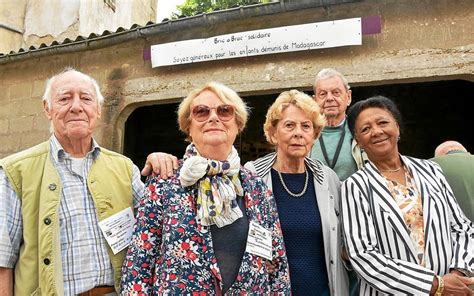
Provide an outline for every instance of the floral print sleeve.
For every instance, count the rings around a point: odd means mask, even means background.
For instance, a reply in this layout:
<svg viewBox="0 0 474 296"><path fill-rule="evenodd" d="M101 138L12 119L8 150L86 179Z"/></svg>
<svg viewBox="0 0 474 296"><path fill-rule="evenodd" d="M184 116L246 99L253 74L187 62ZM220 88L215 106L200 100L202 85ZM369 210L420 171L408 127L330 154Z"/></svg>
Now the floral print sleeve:
<svg viewBox="0 0 474 296"><path fill-rule="evenodd" d="M158 249L161 244L162 222L162 199L159 197L155 190L160 177L154 176L147 180L145 187L144 197L141 201L136 216L137 220L134 229L132 240L122 267L122 272L121 285L122 295L151 295L153 289L155 260L157 256Z"/></svg>
<svg viewBox="0 0 474 296"><path fill-rule="evenodd" d="M288 262L285 249L281 227L274 198L270 189L268 189L266 193L266 198L270 206L270 211L273 222L271 222L273 227L272 231L273 239L273 259L269 267L269 273L271 289L272 292L276 292L283 295L290 295L290 283Z"/></svg>
<svg viewBox="0 0 474 296"><path fill-rule="evenodd" d="M245 184L252 187L247 189L249 193L249 199L247 199L248 207L253 207L255 212L255 220L260 221L266 224L267 228L272 230L272 261L265 261L269 279L268 287L262 291L264 294L279 295L290 295L291 288L290 283L289 270L285 247L276 205L272 192L260 177L255 177L248 171L244 170L244 174Z"/></svg>

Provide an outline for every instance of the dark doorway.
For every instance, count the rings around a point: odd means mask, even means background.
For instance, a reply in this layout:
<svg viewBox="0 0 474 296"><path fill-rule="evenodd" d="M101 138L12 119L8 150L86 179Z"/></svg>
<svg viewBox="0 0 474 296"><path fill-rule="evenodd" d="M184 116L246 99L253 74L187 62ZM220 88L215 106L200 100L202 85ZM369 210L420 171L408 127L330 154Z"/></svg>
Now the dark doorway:
<svg viewBox="0 0 474 296"><path fill-rule="evenodd" d="M435 147L443 141L450 139L460 141L469 151L474 152L473 125L470 103L473 99L474 83L462 80L372 86L353 87L353 102L375 95L383 95L395 100L404 118L405 130L401 133L400 153L420 158L432 158ZM184 136L178 129L176 118L176 111L178 104L164 104L137 108L129 117L125 126L125 137L124 154L131 158L138 166L142 167L148 154L155 151L171 153L181 158L187 143ZM239 151L243 163L256 158L272 151L272 147L267 144L262 129L267 109L279 94L274 94L243 97L251 109L251 115L247 127L242 135L237 138L235 145Z"/></svg>
<svg viewBox="0 0 474 296"><path fill-rule="evenodd" d="M137 166L141 169L145 163L147 155L153 152L159 151L173 154L181 157L186 146L185 137L183 133L178 128L176 111L178 104L165 104L148 106L137 108L129 117L126 122L125 127L124 155L130 157Z"/></svg>

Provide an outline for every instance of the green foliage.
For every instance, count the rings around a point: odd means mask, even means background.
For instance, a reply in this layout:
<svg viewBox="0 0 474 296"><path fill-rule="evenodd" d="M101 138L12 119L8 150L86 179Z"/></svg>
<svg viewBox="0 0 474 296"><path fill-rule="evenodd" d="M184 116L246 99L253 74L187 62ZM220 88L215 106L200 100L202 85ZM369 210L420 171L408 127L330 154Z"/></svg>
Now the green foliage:
<svg viewBox="0 0 474 296"><path fill-rule="evenodd" d="M203 13L208 13L217 10L229 9L230 8L255 4L272 2L272 0L187 0L181 5L177 5L178 14L173 14L172 18L185 17L191 16Z"/></svg>

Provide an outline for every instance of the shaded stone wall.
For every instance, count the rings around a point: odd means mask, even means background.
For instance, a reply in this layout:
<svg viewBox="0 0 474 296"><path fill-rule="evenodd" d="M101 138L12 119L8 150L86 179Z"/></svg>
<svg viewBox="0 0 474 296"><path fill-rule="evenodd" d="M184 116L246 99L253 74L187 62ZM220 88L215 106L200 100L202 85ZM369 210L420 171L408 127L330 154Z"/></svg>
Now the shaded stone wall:
<svg viewBox="0 0 474 296"><path fill-rule="evenodd" d="M48 138L48 125L42 113L40 99L45 79L68 65L73 66L97 79L101 85L106 99L102 117L96 137L101 144L116 151L123 151L124 122L133 110L140 106L177 102L191 90L210 80L216 80L226 84L245 96L277 93L288 88L311 89L315 73L323 67L334 67L346 74L351 84L356 86L461 79L474 81L474 39L471 26L474 22L474 1L466 0L456 1L456 5L449 1L421 1L397 0L383 1L370 0L362 2L289 12L277 15L262 16L205 27L191 26L178 32L163 33L155 36L101 49L37 58L32 58L0 65L0 158ZM151 69L151 61L143 59L143 50L154 44L186 39L206 37L234 32L296 24L367 16L380 16L382 20L382 34L363 36L363 45L234 59ZM171 128L163 125L163 129Z"/></svg>

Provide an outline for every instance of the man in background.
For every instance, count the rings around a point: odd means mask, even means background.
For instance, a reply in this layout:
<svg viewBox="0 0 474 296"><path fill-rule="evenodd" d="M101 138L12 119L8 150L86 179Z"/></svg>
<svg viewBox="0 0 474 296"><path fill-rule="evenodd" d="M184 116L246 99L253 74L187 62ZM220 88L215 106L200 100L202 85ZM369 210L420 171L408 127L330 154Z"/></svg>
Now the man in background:
<svg viewBox="0 0 474 296"><path fill-rule="evenodd" d="M346 117L346 111L352 100L352 95L348 81L341 73L334 69L330 68L320 70L316 76L314 87L314 98L321 108L326 117L327 125L323 130L320 136L315 142L312 148L311 154L311 158L318 159L335 171L342 182L359 169L363 167L367 158L355 142L348 127Z"/></svg>
<svg viewBox="0 0 474 296"><path fill-rule="evenodd" d="M472 221L474 220L474 156L468 152L464 146L460 143L455 141L446 141L438 146L435 151L435 157L430 159L440 165L448 182L451 187L458 202L468 219Z"/></svg>

